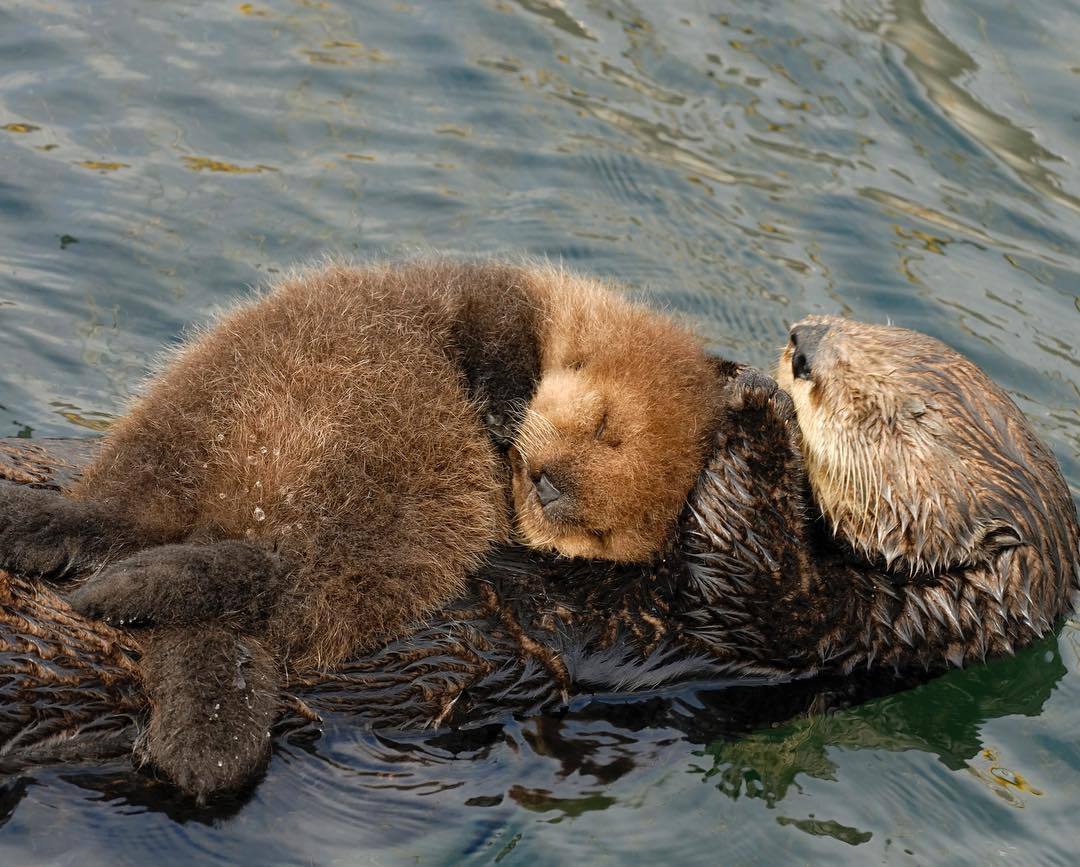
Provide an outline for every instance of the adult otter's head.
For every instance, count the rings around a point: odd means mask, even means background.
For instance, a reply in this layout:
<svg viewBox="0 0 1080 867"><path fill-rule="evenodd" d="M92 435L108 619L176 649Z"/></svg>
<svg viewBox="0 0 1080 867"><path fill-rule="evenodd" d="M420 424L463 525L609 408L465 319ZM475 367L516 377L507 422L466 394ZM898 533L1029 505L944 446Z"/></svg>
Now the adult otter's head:
<svg viewBox="0 0 1080 867"><path fill-rule="evenodd" d="M779 363L777 381L794 399L808 474L815 499L836 533L857 549L912 573L935 573L948 568L989 563L1003 551L1024 546L1042 558L1049 574L1070 580L1076 563L1076 521L1074 505L1054 460L1015 404L972 363L936 339L901 328L864 324L834 317L811 316L794 325Z"/></svg>
<svg viewBox="0 0 1080 867"><path fill-rule="evenodd" d="M704 462L706 445L715 411L716 375L697 337L656 312L633 304L593 282L550 269L541 273L538 295L545 299L540 378L512 449L514 502L519 532L527 544L568 556L644 562L661 553L671 536L673 525Z"/></svg>

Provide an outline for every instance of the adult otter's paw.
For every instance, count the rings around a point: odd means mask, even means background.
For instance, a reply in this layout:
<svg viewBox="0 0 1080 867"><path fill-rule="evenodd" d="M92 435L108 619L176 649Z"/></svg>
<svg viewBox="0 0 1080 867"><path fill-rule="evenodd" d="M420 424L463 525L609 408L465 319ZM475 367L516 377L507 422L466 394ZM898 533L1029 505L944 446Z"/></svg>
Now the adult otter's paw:
<svg viewBox="0 0 1080 867"><path fill-rule="evenodd" d="M277 715L280 704L277 669L270 655L256 640L216 626L190 630L165 630L154 633L141 663L152 705L151 719L136 748L137 757L161 770L180 788L203 803L211 795L238 791L253 783L268 759L270 750L269 729Z"/></svg>
<svg viewBox="0 0 1080 867"><path fill-rule="evenodd" d="M129 528L120 525L101 507L92 503L73 501L59 494L12 484L0 484L0 568L27 576L55 579L63 579L94 568L132 545L133 534Z"/></svg>
<svg viewBox="0 0 1080 867"><path fill-rule="evenodd" d="M772 378L754 368L742 368L729 383L706 466L692 492L680 526L683 551L696 552L709 564L698 571L703 575L712 568L746 579L769 578L753 586L764 594L762 605L772 605L777 599L778 581L793 581L800 588L812 580L812 565L806 560L805 526L809 510L799 431L791 399Z"/></svg>
<svg viewBox="0 0 1080 867"><path fill-rule="evenodd" d="M229 540L215 543L166 545L147 549L112 565L95 576L70 596L70 605L82 614L116 624L136 627L150 625L183 625L217 619L226 620L238 628L251 629L264 623L279 598L289 571L285 561L265 549L245 542Z"/></svg>
<svg viewBox="0 0 1080 867"><path fill-rule="evenodd" d="M738 412L750 410L767 411L781 423L787 425L795 420L795 410L790 395L780 389L775 379L757 368L747 367L742 369L730 383L728 407L731 411Z"/></svg>
<svg viewBox="0 0 1080 867"><path fill-rule="evenodd" d="M754 468L754 484L761 492L770 491L770 500L786 500L792 497L800 503L789 515L792 520L801 521L805 513L801 505L805 483L800 433L791 396L779 387L774 379L756 368L747 367L740 370L728 386L728 397L714 443L716 453L724 460L733 460Z"/></svg>

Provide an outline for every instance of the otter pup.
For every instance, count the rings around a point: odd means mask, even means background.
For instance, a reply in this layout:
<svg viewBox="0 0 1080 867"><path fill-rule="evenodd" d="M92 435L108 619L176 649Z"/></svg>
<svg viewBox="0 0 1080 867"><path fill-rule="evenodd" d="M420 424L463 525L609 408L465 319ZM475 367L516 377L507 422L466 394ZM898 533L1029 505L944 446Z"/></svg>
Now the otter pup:
<svg viewBox="0 0 1080 867"><path fill-rule="evenodd" d="M94 572L71 598L75 609L118 625L151 627L140 665L153 708L142 755L198 797L245 784L268 754L266 736L281 680L385 643L459 595L492 548L511 537L510 499L525 543L563 554L645 563L663 553L705 455L714 417L715 367L691 332L595 283L554 268L427 262L400 266L332 267L287 278L267 294L239 307L185 345L108 435L100 453L66 498L17 487L0 489L0 568L56 579ZM512 472L501 454L513 442Z"/></svg>

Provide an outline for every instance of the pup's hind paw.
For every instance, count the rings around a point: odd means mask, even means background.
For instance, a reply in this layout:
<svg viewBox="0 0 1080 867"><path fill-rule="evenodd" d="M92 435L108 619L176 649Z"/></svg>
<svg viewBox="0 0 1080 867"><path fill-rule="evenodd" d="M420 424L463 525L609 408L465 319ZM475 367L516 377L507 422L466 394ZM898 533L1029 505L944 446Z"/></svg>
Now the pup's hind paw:
<svg viewBox="0 0 1080 867"><path fill-rule="evenodd" d="M103 509L95 504L70 500L59 494L12 484L0 484L0 568L27 576L58 580L91 570L131 546L132 535L128 529L118 525Z"/></svg>
<svg viewBox="0 0 1080 867"><path fill-rule="evenodd" d="M239 791L253 783L270 755L269 729L281 709L276 664L259 642L217 626L190 630L165 630L155 633L141 662L153 708L149 724L137 747L136 757L157 767L188 794L202 802L214 794Z"/></svg>
<svg viewBox="0 0 1080 867"><path fill-rule="evenodd" d="M251 629L265 622L281 593L288 570L281 558L255 545L233 540L207 544L176 544L149 548L111 565L94 576L70 596L69 601L74 609L87 616L122 626L182 625L224 618L238 628Z"/></svg>

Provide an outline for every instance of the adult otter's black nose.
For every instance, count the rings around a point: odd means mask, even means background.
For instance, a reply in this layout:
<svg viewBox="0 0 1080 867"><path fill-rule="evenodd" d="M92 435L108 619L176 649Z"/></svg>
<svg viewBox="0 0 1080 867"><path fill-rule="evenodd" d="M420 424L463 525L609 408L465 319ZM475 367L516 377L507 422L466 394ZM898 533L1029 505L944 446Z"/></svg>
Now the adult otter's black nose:
<svg viewBox="0 0 1080 867"><path fill-rule="evenodd" d="M822 339L828 330L828 325L813 323L805 323L794 326L790 333L790 341L792 348L792 378L808 380L812 378L813 360Z"/></svg>
<svg viewBox="0 0 1080 867"><path fill-rule="evenodd" d="M545 473L541 473L538 477L534 479L534 485L537 492L538 498L542 506L546 507L557 500L562 496L562 492L553 484Z"/></svg>

